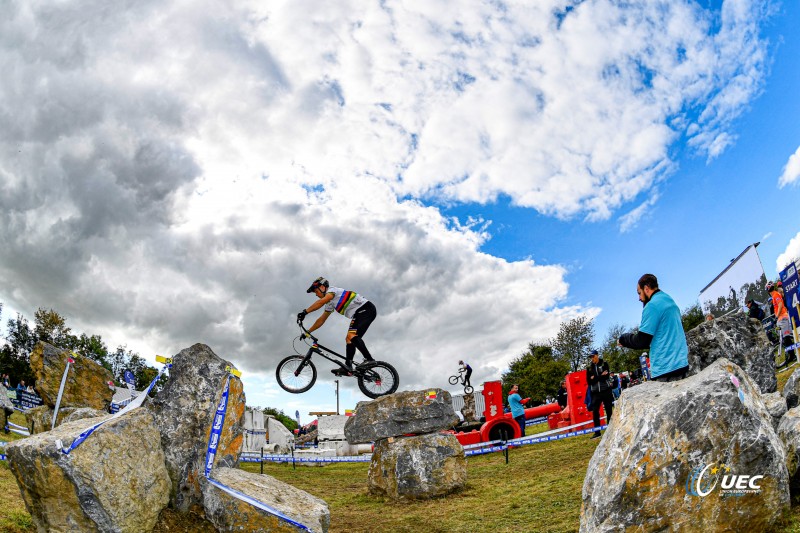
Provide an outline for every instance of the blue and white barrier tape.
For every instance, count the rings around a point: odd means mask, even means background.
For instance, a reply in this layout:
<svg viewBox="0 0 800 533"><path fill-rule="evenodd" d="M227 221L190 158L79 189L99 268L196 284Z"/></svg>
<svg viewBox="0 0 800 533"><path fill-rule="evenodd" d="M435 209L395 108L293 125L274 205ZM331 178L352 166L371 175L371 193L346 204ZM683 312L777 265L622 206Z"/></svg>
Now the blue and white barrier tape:
<svg viewBox="0 0 800 533"><path fill-rule="evenodd" d="M263 456L264 461L277 462L324 463L368 462L371 462L371 455L354 456L333 456L311 457L302 457L283 454L272 454ZM260 457L240 457L240 462L261 462L262 458Z"/></svg>
<svg viewBox="0 0 800 533"><path fill-rule="evenodd" d="M273 508L212 478L211 474L216 453L225 419L227 408L231 375L235 369L232 369L232 373L227 376L223 389L222 396L218 405L209 439L205 463L205 477L209 483L232 496L276 517L302 530L311 532L312 530L303 524L287 516L276 509Z"/></svg>
<svg viewBox="0 0 800 533"><path fill-rule="evenodd" d="M530 420L526 420L526 427L529 426L539 424L547 421L547 417L539 417Z"/></svg>
<svg viewBox="0 0 800 533"><path fill-rule="evenodd" d="M7 460L7 456L4 454L0 454L0 460Z"/></svg>
<svg viewBox="0 0 800 533"><path fill-rule="evenodd" d="M99 427L110 420L117 418L141 406L156 383L168 366L166 364L157 375L153 379L147 389L138 396L124 408L116 413L100 422L93 425L86 429L77 437L73 441L69 448L64 448L61 440L56 440L56 445L66 456L84 441Z"/></svg>
<svg viewBox="0 0 800 533"><path fill-rule="evenodd" d="M7 423L10 428L15 428L27 431L28 429L27 427L15 424L9 421Z"/></svg>

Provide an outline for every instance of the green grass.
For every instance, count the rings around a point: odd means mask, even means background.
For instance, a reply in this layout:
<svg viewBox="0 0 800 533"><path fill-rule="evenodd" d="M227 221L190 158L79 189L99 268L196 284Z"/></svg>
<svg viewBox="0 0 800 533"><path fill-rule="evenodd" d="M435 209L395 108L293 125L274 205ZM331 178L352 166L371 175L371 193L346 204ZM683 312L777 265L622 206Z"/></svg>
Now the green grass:
<svg viewBox="0 0 800 533"><path fill-rule="evenodd" d="M11 533L31 532L35 531L30 515L27 511L23 501L16 481L8 467L7 461L0 461L0 501L2 505L0 509L0 531ZM0 431L0 441L11 442L25 437L12 432L6 433ZM10 421L18 425L26 426L26 419L21 413L16 412L9 417Z"/></svg>

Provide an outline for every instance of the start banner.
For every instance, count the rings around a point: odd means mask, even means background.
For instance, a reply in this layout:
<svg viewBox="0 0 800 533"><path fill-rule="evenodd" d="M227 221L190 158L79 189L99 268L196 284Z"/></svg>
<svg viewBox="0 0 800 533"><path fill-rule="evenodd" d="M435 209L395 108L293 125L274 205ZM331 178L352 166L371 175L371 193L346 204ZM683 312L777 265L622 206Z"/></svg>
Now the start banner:
<svg viewBox="0 0 800 533"><path fill-rule="evenodd" d="M797 330L800 328L800 283L798 283L798 264L794 262L780 272L780 278L783 286L784 296L784 301L788 311L792 330L795 344L800 340L800 331Z"/></svg>

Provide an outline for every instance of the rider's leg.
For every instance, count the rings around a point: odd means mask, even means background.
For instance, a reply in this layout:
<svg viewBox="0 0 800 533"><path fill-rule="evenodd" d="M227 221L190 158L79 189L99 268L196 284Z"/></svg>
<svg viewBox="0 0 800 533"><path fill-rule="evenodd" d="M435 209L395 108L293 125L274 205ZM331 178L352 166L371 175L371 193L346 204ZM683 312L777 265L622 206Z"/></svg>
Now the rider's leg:
<svg viewBox="0 0 800 533"><path fill-rule="evenodd" d="M473 369L469 368L467 370L464 378L465 386L471 386L470 381L470 377Z"/></svg>
<svg viewBox="0 0 800 533"><path fill-rule="evenodd" d="M360 336L356 336L351 339L351 344L354 345L363 356L366 361L372 361L374 360L371 355L366 346L363 340Z"/></svg>
<svg viewBox="0 0 800 533"><path fill-rule="evenodd" d="M353 359L355 354L356 346L350 342L350 337L348 333L348 339L347 341L345 354L346 356L346 366L351 370L353 366Z"/></svg>
<svg viewBox="0 0 800 533"><path fill-rule="evenodd" d="M352 346L357 349L363 356L366 361L372 361L373 359L362 338L377 315L376 307L371 302L368 302L356 311L348 329L347 339L348 347Z"/></svg>

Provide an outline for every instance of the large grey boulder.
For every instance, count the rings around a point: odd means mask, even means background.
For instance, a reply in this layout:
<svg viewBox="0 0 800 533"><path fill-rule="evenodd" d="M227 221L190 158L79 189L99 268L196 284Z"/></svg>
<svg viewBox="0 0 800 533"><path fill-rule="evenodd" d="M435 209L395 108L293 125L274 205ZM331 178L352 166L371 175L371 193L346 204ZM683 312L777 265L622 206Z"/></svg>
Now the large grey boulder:
<svg viewBox="0 0 800 533"><path fill-rule="evenodd" d="M689 352L689 375L697 374L718 359L725 358L743 369L759 387L762 393L776 392L777 382L773 350L759 321L754 319L750 319L745 315L741 313L705 322L691 330L686 335Z"/></svg>
<svg viewBox="0 0 800 533"><path fill-rule="evenodd" d="M771 418L752 379L740 367L725 359L717 359L697 375L672 383L648 382L626 390L617 402L610 424L589 464L583 487L580 532L626 531L766 531L774 528L789 507L789 478L783 446L772 426ZM722 489L732 476L764 476L756 481L757 493L732 496Z"/></svg>
<svg viewBox="0 0 800 533"><path fill-rule="evenodd" d="M216 412L228 373L226 369L231 363L220 358L206 345L198 343L174 355L168 383L154 400L145 404L154 412L171 482L171 505L181 512L195 511L199 513L202 509L202 485L205 481L204 472L208 441ZM228 404L215 462L216 466L236 468L243 443L243 428L245 404L242 382L237 378L231 378Z"/></svg>
<svg viewBox="0 0 800 533"><path fill-rule="evenodd" d="M800 474L799 470L800 462L800 407L796 407L787 411L781 420L777 432L786 452L786 464L790 480L790 488L793 499L796 501L800 500Z"/></svg>
<svg viewBox="0 0 800 533"><path fill-rule="evenodd" d="M344 431L348 442L352 444L365 443L402 435L428 433L450 428L457 424L459 420L452 406L450 393L442 389L435 388L418 391L407 391L384 396L372 401L358 403L354 413L346 422Z"/></svg>
<svg viewBox="0 0 800 533"><path fill-rule="evenodd" d="M326 502L303 491L267 475L260 475L246 472L242 470L223 467L212 470L211 478L236 491L267 505L293 521L301 524L318 533L327 532L330 524L330 513ZM206 518L213 523L217 530L223 532L297 532L301 529L287 521L232 496L228 493L209 483L205 483L203 489L205 512Z"/></svg>
<svg viewBox="0 0 800 533"><path fill-rule="evenodd" d="M60 439L66 447L86 428L103 418L85 419L60 425L53 430L10 443L6 447L10 468L16 479L26 506L38 531L152 531L160 512L168 504L170 485L159 440L159 434L151 413L143 409L136 409L101 426L67 456L55 444Z"/></svg>
<svg viewBox="0 0 800 533"><path fill-rule="evenodd" d="M466 460L463 448L454 434L433 433L410 437L400 437L380 440L375 445L368 475L370 493L385 494L393 499L404 500L428 499L448 494L460 489L466 484L467 477Z"/></svg>
<svg viewBox="0 0 800 533"><path fill-rule="evenodd" d="M779 392L774 392L772 393L762 394L762 400L767 410L771 416L773 427L776 431L783 417L786 413L788 409L786 400Z"/></svg>
<svg viewBox="0 0 800 533"><path fill-rule="evenodd" d="M36 389L46 406L55 407L62 378L69 358L73 356L74 362L70 366L62 396L60 407L88 407L106 412L113 397L113 391L108 384L113 382L113 374L96 362L84 356L74 355L67 351L44 342L39 342L30 354L30 365L36 377Z"/></svg>
<svg viewBox="0 0 800 533"><path fill-rule="evenodd" d="M788 409L791 409L798 406L800 402L800 368L793 371L793 372L785 384L781 394L785 398Z"/></svg>

